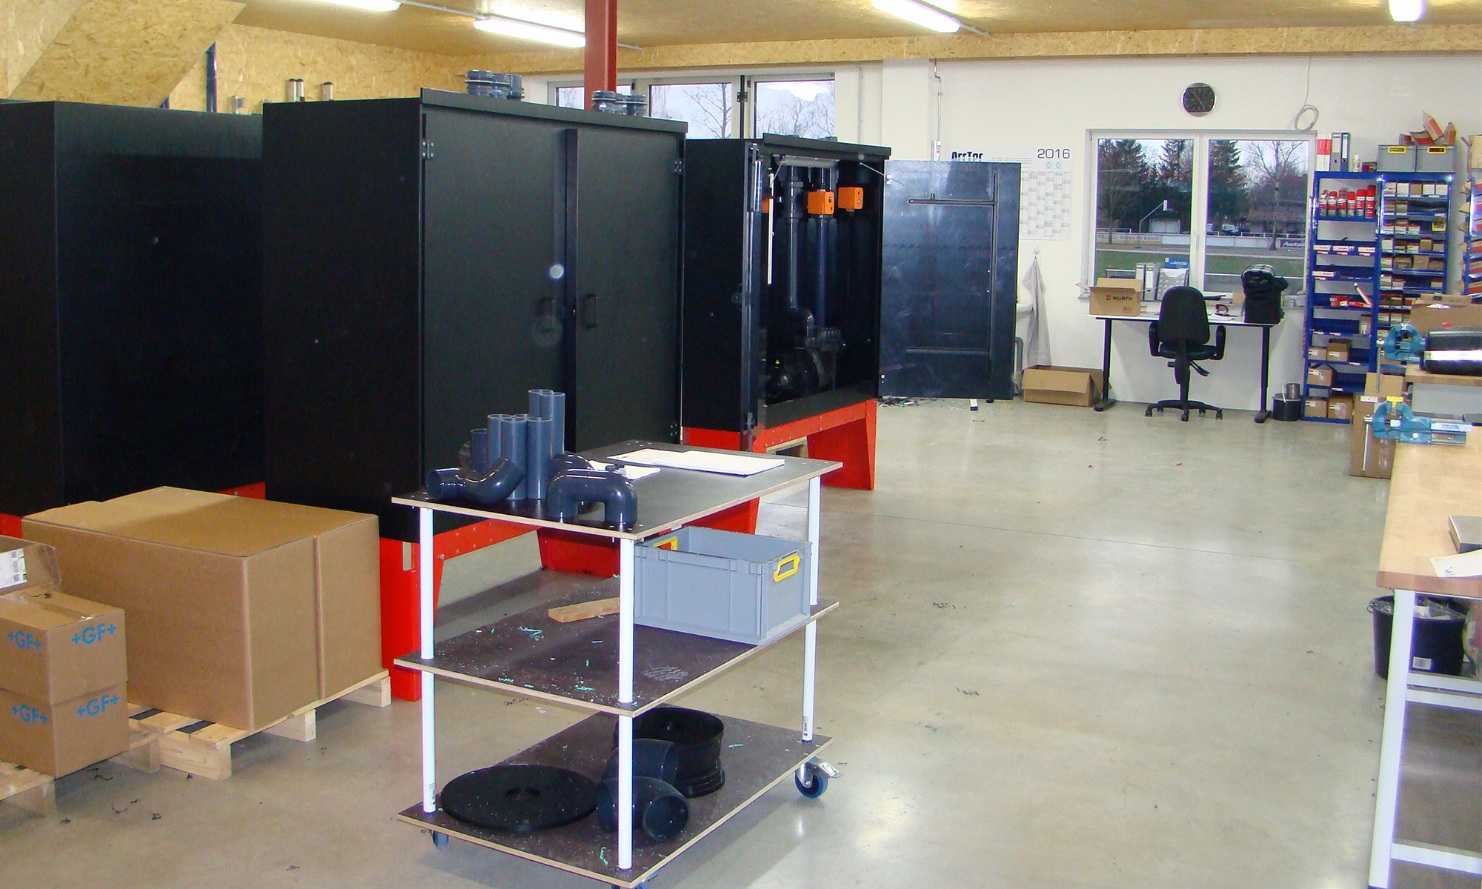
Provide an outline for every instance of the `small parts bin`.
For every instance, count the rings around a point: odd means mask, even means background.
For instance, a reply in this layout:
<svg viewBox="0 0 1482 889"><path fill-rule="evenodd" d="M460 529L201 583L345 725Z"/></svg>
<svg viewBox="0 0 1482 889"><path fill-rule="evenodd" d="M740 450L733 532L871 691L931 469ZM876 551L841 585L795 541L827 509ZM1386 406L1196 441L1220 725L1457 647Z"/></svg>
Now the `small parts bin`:
<svg viewBox="0 0 1482 889"><path fill-rule="evenodd" d="M635 547L636 624L749 644L758 644L788 632L805 621L810 611L808 542L693 527L687 527Z"/></svg>

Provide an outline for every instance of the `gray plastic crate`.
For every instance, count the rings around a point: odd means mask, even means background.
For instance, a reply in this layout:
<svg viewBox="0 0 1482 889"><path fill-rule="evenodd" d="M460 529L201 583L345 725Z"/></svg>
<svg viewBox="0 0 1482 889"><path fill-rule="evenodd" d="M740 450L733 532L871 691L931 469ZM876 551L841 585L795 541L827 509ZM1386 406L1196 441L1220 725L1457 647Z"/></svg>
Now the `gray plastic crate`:
<svg viewBox="0 0 1482 889"><path fill-rule="evenodd" d="M1451 173L1455 171L1457 156L1455 146L1421 146L1417 148L1416 172L1430 172Z"/></svg>
<svg viewBox="0 0 1482 889"><path fill-rule="evenodd" d="M1376 169L1381 172L1416 172L1416 150L1414 145L1392 145L1382 144L1378 146Z"/></svg>
<svg viewBox="0 0 1482 889"><path fill-rule="evenodd" d="M809 612L809 546L807 542L694 527L688 527L635 547L636 624L755 645L790 631L805 621Z"/></svg>

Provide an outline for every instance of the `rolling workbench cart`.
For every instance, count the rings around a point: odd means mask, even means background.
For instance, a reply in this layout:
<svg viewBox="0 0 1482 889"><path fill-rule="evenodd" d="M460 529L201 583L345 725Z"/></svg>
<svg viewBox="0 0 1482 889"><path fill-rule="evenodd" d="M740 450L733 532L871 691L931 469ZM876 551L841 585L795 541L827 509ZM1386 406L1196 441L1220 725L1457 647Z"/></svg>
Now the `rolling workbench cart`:
<svg viewBox="0 0 1482 889"><path fill-rule="evenodd" d="M669 468L637 481L638 519L628 531L586 518L562 523L546 516L543 503L525 501L484 508L458 503L433 503L420 493L392 500L420 511L420 650L395 662L422 674L422 800L400 813L399 819L431 830L435 844L442 846L450 836L620 887L641 886L664 865L790 775L806 797L821 795L833 770L816 757L832 739L813 733L817 619L839 604L818 598L820 479L840 463L784 457L781 465L746 478ZM668 842L634 841L632 802L633 717L674 699L754 655L776 639L752 645L635 625L635 545L737 505L804 482L808 483L808 592L810 609L800 627L805 634L801 732L726 716L725 785L717 792L690 800L689 824L680 836ZM602 832L592 817L558 828L520 835L482 828L455 819L440 809L436 771L434 677L440 677L589 711L594 715L510 758L507 763L558 765L596 777L611 751L615 721L619 757L616 837ZM617 587L620 613L614 618L561 623L548 618L547 608L594 599L593 583L482 628L433 644L432 517L439 511L618 540L620 576L594 585ZM595 461L641 448L685 450L676 446L629 441L586 454Z"/></svg>

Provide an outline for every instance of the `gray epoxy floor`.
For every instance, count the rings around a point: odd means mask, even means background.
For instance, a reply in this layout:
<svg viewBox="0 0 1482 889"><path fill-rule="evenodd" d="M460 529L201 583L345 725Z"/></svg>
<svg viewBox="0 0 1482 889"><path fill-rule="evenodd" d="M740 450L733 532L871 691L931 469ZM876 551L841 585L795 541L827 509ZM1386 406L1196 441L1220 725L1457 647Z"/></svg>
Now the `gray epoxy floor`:
<svg viewBox="0 0 1482 889"><path fill-rule="evenodd" d="M954 401L880 409L877 491L824 490L823 591L845 605L820 625L819 730L839 737L829 756L844 773L817 802L783 784L657 876L655 888L851 886L1344 889L1365 886L1384 685L1373 674L1369 614L1387 484L1345 476L1348 428L1321 424L1252 424L1246 412L1184 423L1128 405L1107 412L1017 403L985 404L977 413ZM0 875L6 886L587 887L597 884L456 842L443 852L391 815L418 799L418 707L400 701L384 711L349 704L324 707L312 745L263 736L237 744L234 777L219 784L168 771L146 776L109 763L58 782L58 818L41 820L0 806ZM1414 720L1406 776L1406 832L1419 838L1482 849L1482 720L1448 711ZM438 695L440 771L444 779L510 755L579 717L573 712L441 682ZM790 639L685 699L691 705L787 725L797 719L801 639ZM535 568L534 548L520 539L451 564L442 632L464 629L518 605L483 594L454 603L456 589ZM1398 867L1394 887L1478 887L1477 879ZM766 505L765 529L801 534L798 497Z"/></svg>

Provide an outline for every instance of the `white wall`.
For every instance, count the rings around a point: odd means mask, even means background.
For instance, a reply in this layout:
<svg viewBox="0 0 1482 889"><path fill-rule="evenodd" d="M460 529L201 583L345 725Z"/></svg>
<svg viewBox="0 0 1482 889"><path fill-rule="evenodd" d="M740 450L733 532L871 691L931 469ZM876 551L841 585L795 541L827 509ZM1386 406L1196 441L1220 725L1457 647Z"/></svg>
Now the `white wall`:
<svg viewBox="0 0 1482 889"><path fill-rule="evenodd" d="M993 151L996 147L1067 146L1074 149L1071 240L1021 240L1020 276L1037 254L1047 287L1053 361L1063 365L1100 366L1102 325L1089 318L1077 284L1084 279L1086 226L1094 221L1094 189L1088 190L1087 130L1100 129L1288 130L1304 100L1320 109L1317 132L1352 131L1356 157L1372 159L1377 144L1394 141L1400 132L1419 129L1423 110L1443 122L1454 121L1462 134L1482 133L1482 53L1417 56L1296 57L940 62L942 157L954 150ZM898 159L929 159L938 119L931 62L889 62L838 69L837 118L840 139L892 146ZM1171 370L1148 355L1144 326L1116 324L1112 372L1115 395L1124 400L1145 401L1177 396ZM1224 406L1252 409L1257 406L1259 341L1256 331L1233 330L1225 361L1207 364L1213 375L1194 381L1195 398ZM1302 315L1292 312L1273 336L1272 386L1302 379ZM1203 118L1189 117L1180 106L1183 87L1197 80L1211 84L1219 94L1214 112Z"/></svg>

